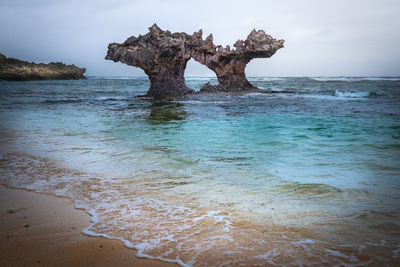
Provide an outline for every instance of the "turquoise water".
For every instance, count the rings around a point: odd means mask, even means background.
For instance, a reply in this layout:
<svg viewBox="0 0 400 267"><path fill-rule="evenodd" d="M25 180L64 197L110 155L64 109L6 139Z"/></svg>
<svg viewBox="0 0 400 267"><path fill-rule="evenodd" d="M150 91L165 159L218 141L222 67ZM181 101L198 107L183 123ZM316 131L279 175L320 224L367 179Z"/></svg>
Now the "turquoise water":
<svg viewBox="0 0 400 267"><path fill-rule="evenodd" d="M249 78L252 83L262 89L295 91L295 94L264 94L254 93L238 96L194 96L186 100L166 102L139 100L133 96L144 94L149 86L147 78L126 78L92 77L88 80L63 81L0 82L1 183L70 197L93 215L93 224L86 230L87 234L116 238L139 250L139 255L178 262L182 265L293 265L322 263L329 265L395 264L400 256L400 78ZM188 87L198 90L210 78L187 78Z"/></svg>

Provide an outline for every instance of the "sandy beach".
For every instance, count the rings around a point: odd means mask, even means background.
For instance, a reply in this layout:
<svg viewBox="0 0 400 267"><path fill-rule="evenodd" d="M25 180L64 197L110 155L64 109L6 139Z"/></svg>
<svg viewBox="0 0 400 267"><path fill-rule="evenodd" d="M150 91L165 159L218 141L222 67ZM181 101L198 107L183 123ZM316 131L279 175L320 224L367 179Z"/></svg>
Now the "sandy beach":
<svg viewBox="0 0 400 267"><path fill-rule="evenodd" d="M82 210L75 209L72 202L68 199L16 189L11 189L0 185L0 230L1 236L0 249L1 253L0 266L179 266L175 264L166 263L156 260L144 259L136 257L136 250L125 248L121 241L87 236L81 233L90 223L90 217Z"/></svg>

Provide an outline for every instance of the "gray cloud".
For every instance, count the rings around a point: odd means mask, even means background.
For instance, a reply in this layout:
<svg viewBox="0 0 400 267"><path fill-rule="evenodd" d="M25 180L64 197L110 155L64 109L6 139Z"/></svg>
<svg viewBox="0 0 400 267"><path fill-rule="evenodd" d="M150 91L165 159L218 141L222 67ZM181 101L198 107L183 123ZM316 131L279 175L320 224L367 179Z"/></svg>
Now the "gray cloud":
<svg viewBox="0 0 400 267"><path fill-rule="evenodd" d="M108 43L124 41L128 36L146 33L149 26L156 22L161 28L173 31L184 31L190 33L202 28L206 35L213 32L215 43L232 45L237 39L244 39L253 28L262 29L277 38L286 40L285 47L270 59L258 59L251 62L246 70L248 76L308 76L331 75L400 75L400 54L398 50L400 43L400 34L397 28L400 23L400 1L394 0L358 0L348 1L344 0L266 1L259 0L239 1L190 1L170 0L130 1L126 0L108 1L104 0L90 1L69 0L65 1L43 0L36 1L20 0L1 0L0 5L0 51L8 56L20 58L25 60L45 62L52 61L62 61L86 67L88 75L144 75L141 70L121 64L104 60ZM187 72L191 75L213 74L199 64L190 61Z"/></svg>

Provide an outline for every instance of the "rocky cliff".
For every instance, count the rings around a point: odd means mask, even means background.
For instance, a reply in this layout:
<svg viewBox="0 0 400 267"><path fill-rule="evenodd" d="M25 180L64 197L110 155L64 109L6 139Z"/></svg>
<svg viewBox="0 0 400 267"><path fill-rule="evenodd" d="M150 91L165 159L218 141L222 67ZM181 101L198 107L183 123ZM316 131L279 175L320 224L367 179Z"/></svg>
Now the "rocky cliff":
<svg viewBox="0 0 400 267"><path fill-rule="evenodd" d="M1 54L0 55L0 80L16 81L37 80L60 79L60 80L77 79L83 79L87 78L82 74L87 70L84 68L79 68L74 65L66 65L62 63L58 62L46 64L41 63L37 64L23 61L12 58L8 58Z"/></svg>

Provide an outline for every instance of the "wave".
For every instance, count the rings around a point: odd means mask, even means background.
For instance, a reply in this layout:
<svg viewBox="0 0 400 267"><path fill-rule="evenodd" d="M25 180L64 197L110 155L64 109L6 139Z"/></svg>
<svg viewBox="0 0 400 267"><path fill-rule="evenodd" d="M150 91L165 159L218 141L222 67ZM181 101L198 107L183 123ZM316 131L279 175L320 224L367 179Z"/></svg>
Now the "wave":
<svg viewBox="0 0 400 267"><path fill-rule="evenodd" d="M101 96L103 97L99 97L98 100L103 101L120 101L127 100L127 98L126 97L110 96Z"/></svg>
<svg viewBox="0 0 400 267"><path fill-rule="evenodd" d="M303 183L295 182L293 183L288 183L277 186L274 190L290 195L295 195L299 197L307 197L311 196L315 197L332 198L336 197L337 194L341 194L343 191L339 188L329 185L317 183Z"/></svg>
<svg viewBox="0 0 400 267"><path fill-rule="evenodd" d="M266 93L254 92L250 92L252 93L247 93L241 97L256 96L267 96L267 95ZM261 89L266 89L263 87L258 87Z"/></svg>
<svg viewBox="0 0 400 267"><path fill-rule="evenodd" d="M339 81L344 82L349 82L368 81L400 81L400 77L311 77L310 79L317 81L324 82L335 82Z"/></svg>
<svg viewBox="0 0 400 267"><path fill-rule="evenodd" d="M266 77L262 79L264 80L262 81L283 81L287 80L285 78L273 77Z"/></svg>
<svg viewBox="0 0 400 267"><path fill-rule="evenodd" d="M0 183L15 188L20 188L67 197L73 200L76 208L83 209L91 216L91 224L82 232L89 235L121 240L127 247L137 249L137 256L177 263L184 267L201 265L224 266L256 266L271 262L278 266L286 264L293 265L304 258L304 250L308 251L306 264L323 260L335 264L350 264L354 260L344 259L337 253L347 254L347 250L332 244L313 241L314 235L295 226L273 224L269 217L261 216L263 224L257 224L247 217L249 213L245 212L246 216L234 213L230 208L200 207L191 201L187 202L180 200L174 203L172 199L163 197L158 190L152 193L135 183L134 188L124 182L124 179L110 180L102 176L58 166L53 160L21 154L5 154L0 162ZM314 183L314 184L290 183L276 187L275 190L302 200L318 197L328 199L342 193L341 189L327 185ZM359 265L364 265L365 254L357 253L355 260ZM265 203L268 211L274 210L270 204ZM335 253L318 253L321 251L335 251ZM384 245L384 250L395 249ZM292 252L286 256L287 250ZM210 251L215 252L210 257ZM290 219L290 213L286 215ZM284 245L280 245L284 239Z"/></svg>
<svg viewBox="0 0 400 267"><path fill-rule="evenodd" d="M190 80L204 80L206 81L211 80L215 79L214 80L218 78L214 77L185 77L185 79Z"/></svg>
<svg viewBox="0 0 400 267"><path fill-rule="evenodd" d="M400 77L364 77L366 78L362 78L362 80L373 81L400 81Z"/></svg>
<svg viewBox="0 0 400 267"><path fill-rule="evenodd" d="M370 92L363 91L355 92L348 92L344 91L336 90L334 94L334 96L344 98L363 98L368 97L370 96Z"/></svg>
<svg viewBox="0 0 400 267"><path fill-rule="evenodd" d="M382 94L377 92L359 91L356 92L352 91L334 90L336 91L331 91L330 93L326 94L328 92L317 92L309 94L310 93L302 94L294 94L294 96L312 98L327 100L365 100L369 98L370 97L376 97L384 95ZM293 95L288 95L289 97Z"/></svg>
<svg viewBox="0 0 400 267"><path fill-rule="evenodd" d="M60 99L58 100L45 100L40 103L45 104L67 104L80 103L86 100L80 99Z"/></svg>
<svg viewBox="0 0 400 267"><path fill-rule="evenodd" d="M102 80L124 80L135 79L135 80L139 79L143 79L148 80L148 78L143 76L138 77L132 76L87 76L88 79L92 79L97 80L95 79Z"/></svg>
<svg viewBox="0 0 400 267"><path fill-rule="evenodd" d="M269 82L282 81L286 81L287 79L288 78L276 77L247 77L249 81L258 82Z"/></svg>
<svg viewBox="0 0 400 267"><path fill-rule="evenodd" d="M39 102L42 104L72 104L81 103L89 100L87 99L55 99L53 100L49 99L51 100L46 100ZM114 96L116 97L108 96L103 96L93 100L104 101L126 101L130 99L126 97Z"/></svg>

